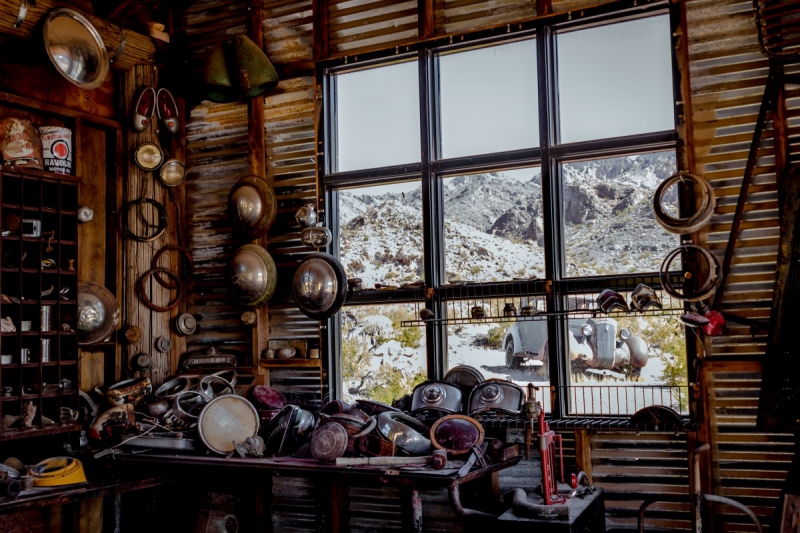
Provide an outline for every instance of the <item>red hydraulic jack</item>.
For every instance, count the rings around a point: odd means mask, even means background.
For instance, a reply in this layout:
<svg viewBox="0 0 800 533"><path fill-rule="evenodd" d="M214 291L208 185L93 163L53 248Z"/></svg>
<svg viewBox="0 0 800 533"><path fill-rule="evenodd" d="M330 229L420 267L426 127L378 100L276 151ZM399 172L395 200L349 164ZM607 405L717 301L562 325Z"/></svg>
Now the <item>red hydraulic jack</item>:
<svg viewBox="0 0 800 533"><path fill-rule="evenodd" d="M565 503L567 498L558 494L558 482L564 483L564 469L563 460L562 437L549 428L549 423L545 421L544 409L537 402L538 416L539 448L541 453L542 483L542 492L544 499L545 505L549 505ZM556 479L555 448L556 441L558 444L558 451L560 466L560 478Z"/></svg>

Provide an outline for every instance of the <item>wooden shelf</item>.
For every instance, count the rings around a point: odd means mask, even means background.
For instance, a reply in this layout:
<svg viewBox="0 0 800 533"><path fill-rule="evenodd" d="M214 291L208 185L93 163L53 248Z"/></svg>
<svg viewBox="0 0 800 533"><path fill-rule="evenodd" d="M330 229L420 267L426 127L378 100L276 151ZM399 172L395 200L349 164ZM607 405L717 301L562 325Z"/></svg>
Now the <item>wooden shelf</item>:
<svg viewBox="0 0 800 533"><path fill-rule="evenodd" d="M262 368L275 368L298 367L321 367L321 359L308 359L300 358L278 359L263 359L259 361L259 366Z"/></svg>

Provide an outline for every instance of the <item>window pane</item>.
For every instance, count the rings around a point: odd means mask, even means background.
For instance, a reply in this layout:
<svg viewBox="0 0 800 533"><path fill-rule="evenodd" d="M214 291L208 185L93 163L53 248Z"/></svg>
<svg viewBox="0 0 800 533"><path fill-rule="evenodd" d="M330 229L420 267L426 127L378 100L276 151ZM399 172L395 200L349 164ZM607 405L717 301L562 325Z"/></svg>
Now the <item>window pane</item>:
<svg viewBox="0 0 800 533"><path fill-rule="evenodd" d="M674 129L674 118L670 32L668 16L664 15L561 34L557 35L557 51L560 122L560 142L566 143Z"/></svg>
<svg viewBox="0 0 800 533"><path fill-rule="evenodd" d="M503 281L515 278L544 277L544 244L541 175L538 167L516 170L467 175L443 179L446 276L448 282L464 280L479 282Z"/></svg>
<svg viewBox="0 0 800 533"><path fill-rule="evenodd" d="M530 381L537 386L547 386L549 382L549 363L547 345L547 321L541 318L535 320L519 318L515 321L507 321L476 323L468 319L474 306L484 307L485 317L503 316L503 309L507 303L513 303L519 316L522 306L530 306L534 312L545 310L544 297L524 296L525 297L462 300L448 303L448 369L460 365L469 365L479 370L485 378L499 378L513 381L524 388Z"/></svg>
<svg viewBox="0 0 800 533"><path fill-rule="evenodd" d="M568 398L571 414L628 415L650 405L665 405L683 413L688 413L688 403L685 326L674 316L623 316L614 318L608 317L595 318L591 335L585 336L580 327L588 323L588 318L570 318L569 323L571 372ZM603 331L612 341L605 344L597 339L597 331ZM620 331L626 327L632 334L626 342L621 339ZM663 302L670 306L680 305L680 302Z"/></svg>
<svg viewBox="0 0 800 533"><path fill-rule="evenodd" d="M595 275L608 275L658 271L662 261L668 252L679 245L679 236L666 232L655 220L652 207L653 195L660 182L676 171L675 153L671 151L562 164L563 186L563 223L566 246L566 275L572 277ZM665 198L665 204L672 204L673 213L677 211L677 192L673 186Z"/></svg>
<svg viewBox="0 0 800 533"><path fill-rule="evenodd" d="M336 97L337 171L345 171L388 166L420 161L419 91L417 62L409 62L336 75Z"/></svg>
<svg viewBox="0 0 800 533"><path fill-rule="evenodd" d="M397 184L359 188L339 191L340 259L349 277L360 277L365 288L373 288L375 284L398 285L423 279L424 273L423 255L421 186L419 180Z"/></svg>
<svg viewBox="0 0 800 533"><path fill-rule="evenodd" d="M536 41L532 39L513 43L462 52L440 55L439 60L439 72L441 117L442 157L447 158L535 147L539 145L538 100L538 89L536 73Z"/></svg>
<svg viewBox="0 0 800 533"><path fill-rule="evenodd" d="M424 329L418 326L404 328L400 326L402 321L418 320L418 306L411 304L394 304L369 306L347 306L340 315L342 322L342 399L351 402L358 398L379 401L388 404L412 391L415 386L426 379L426 355Z"/></svg>

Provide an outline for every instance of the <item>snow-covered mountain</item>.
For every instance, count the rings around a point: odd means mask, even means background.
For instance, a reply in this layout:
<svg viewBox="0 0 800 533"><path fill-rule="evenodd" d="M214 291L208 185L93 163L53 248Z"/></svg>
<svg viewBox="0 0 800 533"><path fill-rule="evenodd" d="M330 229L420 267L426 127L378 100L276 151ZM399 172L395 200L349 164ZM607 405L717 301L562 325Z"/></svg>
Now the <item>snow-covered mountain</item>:
<svg viewBox="0 0 800 533"><path fill-rule="evenodd" d="M663 257L678 244L678 239L662 230L653 217L652 196L659 182L675 171L674 152L660 153L565 164L562 169L564 182L562 193L567 272L571 276L657 271ZM446 267L448 281L466 280L480 282L537 276L543 278L544 236L541 177L538 173L522 179L498 172L444 179L444 196ZM423 257L421 191L417 190L370 195L347 191L340 193L341 258L349 277L361 277L368 288L378 283L395 285L423 279ZM674 194L668 201L677 204Z"/></svg>

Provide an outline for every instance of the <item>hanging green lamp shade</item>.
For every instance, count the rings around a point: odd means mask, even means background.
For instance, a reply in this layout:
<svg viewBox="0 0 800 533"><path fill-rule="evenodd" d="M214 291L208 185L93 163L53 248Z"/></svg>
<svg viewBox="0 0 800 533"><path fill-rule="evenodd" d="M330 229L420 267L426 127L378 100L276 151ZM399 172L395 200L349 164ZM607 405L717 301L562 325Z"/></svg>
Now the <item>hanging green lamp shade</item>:
<svg viewBox="0 0 800 533"><path fill-rule="evenodd" d="M240 34L233 37L232 42L232 57L235 70L234 75L245 97L253 97L275 88L279 82L277 72L261 48L245 35Z"/></svg>

